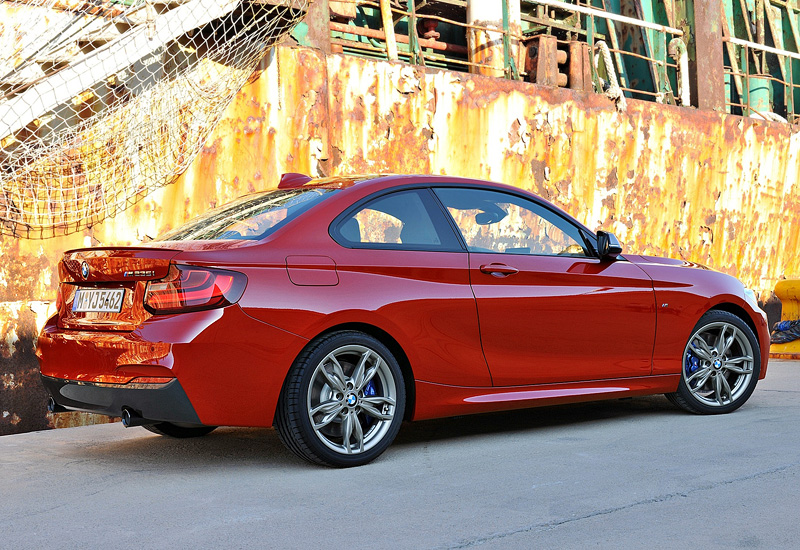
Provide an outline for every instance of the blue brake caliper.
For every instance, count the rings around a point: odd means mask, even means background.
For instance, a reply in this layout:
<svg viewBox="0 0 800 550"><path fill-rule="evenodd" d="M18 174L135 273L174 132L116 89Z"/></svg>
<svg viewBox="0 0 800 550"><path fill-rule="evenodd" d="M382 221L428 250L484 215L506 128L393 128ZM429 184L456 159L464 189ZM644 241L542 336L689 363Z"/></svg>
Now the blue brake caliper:
<svg viewBox="0 0 800 550"><path fill-rule="evenodd" d="M686 358L685 371L687 377L691 376L694 372L698 370L700 366L700 362L698 358L690 351L686 354Z"/></svg>
<svg viewBox="0 0 800 550"><path fill-rule="evenodd" d="M377 393L373 380L370 380L364 388L363 393L363 397L374 397ZM367 414L366 416L365 423L368 427L373 423L375 419L371 416Z"/></svg>

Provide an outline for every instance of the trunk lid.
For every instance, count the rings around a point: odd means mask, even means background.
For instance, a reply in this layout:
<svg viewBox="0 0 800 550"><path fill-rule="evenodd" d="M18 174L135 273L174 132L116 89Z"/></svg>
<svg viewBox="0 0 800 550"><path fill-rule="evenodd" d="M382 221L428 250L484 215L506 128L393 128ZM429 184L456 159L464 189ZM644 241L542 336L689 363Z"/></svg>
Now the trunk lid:
<svg viewBox="0 0 800 550"><path fill-rule="evenodd" d="M65 253L59 265L59 327L67 329L109 331L131 331L152 315L144 308L144 293L148 281L162 279L168 275L172 259L182 251L174 249L135 247L110 247L70 250ZM76 309L102 309L104 298L108 307L119 311L76 311ZM82 298L75 304L78 292L84 293Z"/></svg>

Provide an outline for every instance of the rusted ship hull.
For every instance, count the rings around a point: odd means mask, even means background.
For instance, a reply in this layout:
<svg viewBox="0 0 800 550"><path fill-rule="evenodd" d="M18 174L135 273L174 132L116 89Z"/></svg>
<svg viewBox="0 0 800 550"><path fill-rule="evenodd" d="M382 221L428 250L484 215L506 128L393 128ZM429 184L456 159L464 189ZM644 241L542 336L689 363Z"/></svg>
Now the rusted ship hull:
<svg viewBox="0 0 800 550"><path fill-rule="evenodd" d="M309 48L279 46L262 62L259 73L242 89L195 161L176 183L157 191L126 211L81 233L40 241L0 237L0 435L54 426L54 420L44 412L44 393L36 381L35 336L55 295L55 265L63 250L94 243L127 245L152 237L215 205L248 192L274 186L283 171L333 175L366 172L429 173L486 178L532 190L567 210L587 226L614 231L629 251L682 258L737 276L767 300L778 279L800 275L800 260L792 251L798 246L800 139L789 125L719 113L630 100L622 113L603 95L323 52ZM62 415L61 423L81 424L88 418Z"/></svg>

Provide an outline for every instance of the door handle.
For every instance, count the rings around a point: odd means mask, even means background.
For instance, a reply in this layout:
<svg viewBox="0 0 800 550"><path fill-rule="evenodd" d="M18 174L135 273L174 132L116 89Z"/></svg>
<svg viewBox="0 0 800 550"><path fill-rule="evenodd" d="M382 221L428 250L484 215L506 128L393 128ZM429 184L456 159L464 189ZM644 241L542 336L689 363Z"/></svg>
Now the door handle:
<svg viewBox="0 0 800 550"><path fill-rule="evenodd" d="M512 267L505 264L497 263L490 263L492 264L481 265L479 269L483 273L489 274L496 277L503 277L515 274L520 271L516 268Z"/></svg>

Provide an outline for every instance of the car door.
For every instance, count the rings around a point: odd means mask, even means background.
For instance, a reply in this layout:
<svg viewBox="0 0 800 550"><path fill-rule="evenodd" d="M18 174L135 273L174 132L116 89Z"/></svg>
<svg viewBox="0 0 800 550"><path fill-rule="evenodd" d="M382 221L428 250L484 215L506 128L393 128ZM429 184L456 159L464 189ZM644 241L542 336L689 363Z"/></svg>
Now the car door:
<svg viewBox="0 0 800 550"><path fill-rule="evenodd" d="M601 260L595 256L579 227L550 207L522 196L501 191L472 188L442 187L434 191L452 217L465 241L469 254L470 281L476 299L483 349L495 387L644 376L650 374L655 333L655 300L652 281L639 267L623 259Z"/></svg>
<svg viewBox="0 0 800 550"><path fill-rule="evenodd" d="M332 225L331 236L344 247L335 257L341 290L353 296L352 302L365 310L357 319L365 323L374 314L393 329L387 329L408 355L416 379L420 381L461 386L491 386L491 379L481 347L477 313L469 279L468 256L454 230L429 189L398 189L372 196L358 203L340 216Z"/></svg>

